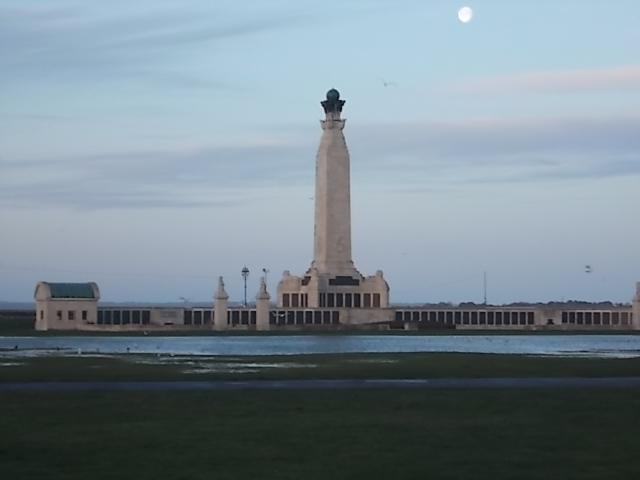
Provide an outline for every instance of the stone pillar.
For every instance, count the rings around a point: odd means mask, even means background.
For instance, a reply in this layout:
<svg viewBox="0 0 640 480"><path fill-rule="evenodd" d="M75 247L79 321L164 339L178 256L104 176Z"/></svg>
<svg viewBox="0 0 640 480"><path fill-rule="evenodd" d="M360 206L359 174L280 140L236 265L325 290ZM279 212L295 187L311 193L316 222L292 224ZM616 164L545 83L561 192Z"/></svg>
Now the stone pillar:
<svg viewBox="0 0 640 480"><path fill-rule="evenodd" d="M311 267L308 272L307 272L310 278L309 279L305 293L307 293L308 297L308 308L315 308L319 307L319 279L317 270Z"/></svg>
<svg viewBox="0 0 640 480"><path fill-rule="evenodd" d="M227 329L228 296L224 287L223 277L219 276L218 288L214 296L214 317L213 328L217 331L223 331Z"/></svg>
<svg viewBox="0 0 640 480"><path fill-rule="evenodd" d="M342 275L357 275L352 259L350 195L350 158L343 132L346 120L340 117L345 101L340 99L340 93L333 88L327 94L327 99L321 102L326 118L320 122L323 131L316 159L315 229L314 238L314 258L312 264L319 274Z"/></svg>
<svg viewBox="0 0 640 480"><path fill-rule="evenodd" d="M640 331L640 282L636 282L636 293L632 300L632 328Z"/></svg>
<svg viewBox="0 0 640 480"><path fill-rule="evenodd" d="M269 306L270 296L268 292L267 293L265 278L261 276L260 281L260 288L255 298L256 302L256 330L261 331L267 331L271 328L269 322L270 310Z"/></svg>

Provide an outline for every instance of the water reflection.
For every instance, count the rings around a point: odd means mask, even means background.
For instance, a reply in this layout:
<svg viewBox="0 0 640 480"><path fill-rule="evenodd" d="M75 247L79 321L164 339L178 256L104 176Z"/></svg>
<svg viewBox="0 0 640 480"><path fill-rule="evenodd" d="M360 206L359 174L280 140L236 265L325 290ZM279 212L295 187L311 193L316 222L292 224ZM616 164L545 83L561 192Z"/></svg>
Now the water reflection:
<svg viewBox="0 0 640 480"><path fill-rule="evenodd" d="M576 354L594 356L640 356L640 337L629 335L481 335L465 336L456 335L420 336L373 335L301 335L297 336L254 336L184 337L106 337L102 336L10 337L0 337L0 354L14 356L73 352L110 354L119 353L135 353L181 355L240 355L245 356L338 353L448 352L555 355Z"/></svg>

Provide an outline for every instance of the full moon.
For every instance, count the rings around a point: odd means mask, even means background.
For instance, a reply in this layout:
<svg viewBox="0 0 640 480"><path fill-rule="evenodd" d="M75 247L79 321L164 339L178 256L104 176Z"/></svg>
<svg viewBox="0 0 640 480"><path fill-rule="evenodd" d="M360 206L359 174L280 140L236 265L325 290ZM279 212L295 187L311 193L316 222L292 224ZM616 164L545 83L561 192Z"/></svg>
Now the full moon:
<svg viewBox="0 0 640 480"><path fill-rule="evenodd" d="M473 16L473 12L471 8L469 7L462 7L458 12L458 16L459 20L463 23L467 23L470 22Z"/></svg>

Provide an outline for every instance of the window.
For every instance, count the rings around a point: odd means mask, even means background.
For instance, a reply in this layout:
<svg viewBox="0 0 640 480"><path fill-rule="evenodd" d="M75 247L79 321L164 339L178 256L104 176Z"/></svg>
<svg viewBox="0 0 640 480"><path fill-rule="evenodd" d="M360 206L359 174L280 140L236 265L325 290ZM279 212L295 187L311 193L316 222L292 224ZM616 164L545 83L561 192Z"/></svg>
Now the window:
<svg viewBox="0 0 640 480"><path fill-rule="evenodd" d="M40 318L41 320L44 319L44 312L42 309L40 312Z"/></svg>
<svg viewBox="0 0 640 480"><path fill-rule="evenodd" d="M83 310L81 314L81 318L86 321L88 317L88 312L85 310Z"/></svg>
<svg viewBox="0 0 640 480"><path fill-rule="evenodd" d="M354 294L353 295L353 306L356 308L361 308L361 295L357 293L356 293Z"/></svg>
<svg viewBox="0 0 640 480"><path fill-rule="evenodd" d="M350 308L354 305L352 305L352 300L353 298L351 293L346 293L344 296L344 306L348 308Z"/></svg>
<svg viewBox="0 0 640 480"><path fill-rule="evenodd" d="M369 293L365 293L363 296L363 307L366 308L371 308L371 294Z"/></svg>
<svg viewBox="0 0 640 480"><path fill-rule="evenodd" d="M615 325L619 324L619 312L612 312L611 323Z"/></svg>
<svg viewBox="0 0 640 480"><path fill-rule="evenodd" d="M68 320L75 320L75 311L68 311Z"/></svg>
<svg viewBox="0 0 640 480"><path fill-rule="evenodd" d="M59 309L56 313L56 317L58 320L62 320L62 311L60 310Z"/></svg>
<svg viewBox="0 0 640 480"><path fill-rule="evenodd" d="M527 321L527 312L520 312L519 317L519 324L522 325L526 325Z"/></svg>
<svg viewBox="0 0 640 480"><path fill-rule="evenodd" d="M374 293L373 296L373 308L380 308L380 294L376 293Z"/></svg>
<svg viewBox="0 0 640 480"><path fill-rule="evenodd" d="M285 307L289 307L290 305L290 295L288 294L283 294L282 299L282 306Z"/></svg>
<svg viewBox="0 0 640 480"><path fill-rule="evenodd" d="M623 325L627 325L630 323L629 320L629 312L621 312L620 319L621 317L621 324Z"/></svg>

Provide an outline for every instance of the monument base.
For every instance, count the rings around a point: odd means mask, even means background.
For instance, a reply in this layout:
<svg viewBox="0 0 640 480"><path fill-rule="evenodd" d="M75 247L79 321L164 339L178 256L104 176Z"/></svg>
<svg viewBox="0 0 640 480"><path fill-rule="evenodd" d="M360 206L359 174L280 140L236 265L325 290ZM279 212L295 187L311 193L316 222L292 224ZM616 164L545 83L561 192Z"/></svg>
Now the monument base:
<svg viewBox="0 0 640 480"><path fill-rule="evenodd" d="M389 287L380 269L375 275L363 277L357 270L351 275L332 275L319 273L315 268L311 268L302 276L292 276L289 271L285 271L277 289L277 307L283 308L389 308Z"/></svg>

